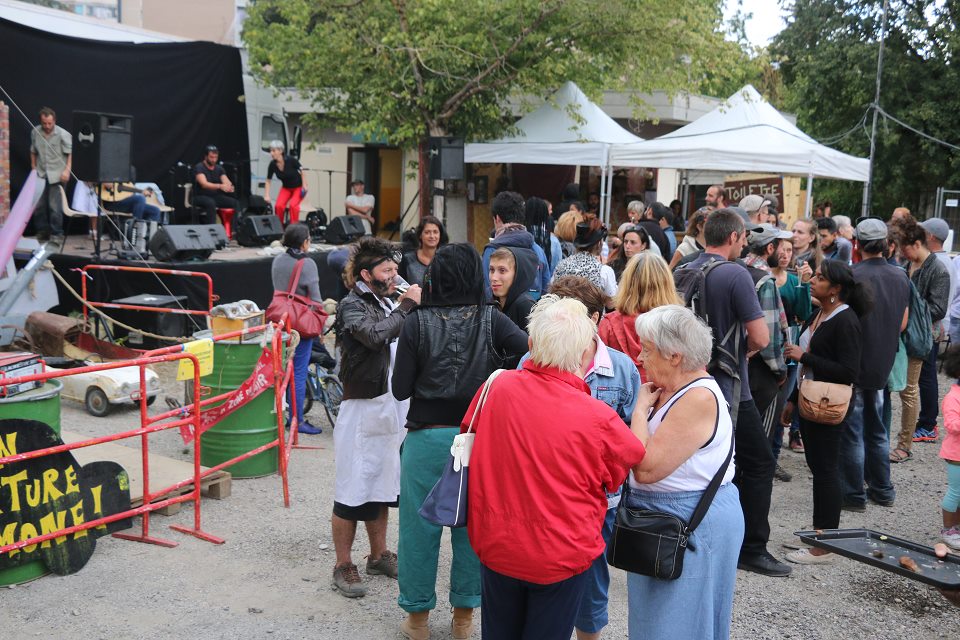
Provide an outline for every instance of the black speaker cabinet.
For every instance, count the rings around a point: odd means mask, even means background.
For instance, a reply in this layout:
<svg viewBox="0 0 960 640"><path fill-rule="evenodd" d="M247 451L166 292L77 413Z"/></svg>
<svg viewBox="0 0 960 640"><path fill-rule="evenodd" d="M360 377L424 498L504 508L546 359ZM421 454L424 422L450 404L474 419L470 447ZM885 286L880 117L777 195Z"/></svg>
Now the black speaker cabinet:
<svg viewBox="0 0 960 640"><path fill-rule="evenodd" d="M431 137L428 142L429 174L430 180L460 180L464 178L464 143L462 138L438 137Z"/></svg>
<svg viewBox="0 0 960 640"><path fill-rule="evenodd" d="M211 225L167 225L160 229L152 236L149 246L151 254L158 260L164 262L176 262L207 259L215 249L226 246L227 240L224 228L219 224Z"/></svg>
<svg viewBox="0 0 960 640"><path fill-rule="evenodd" d="M73 111L73 129L72 168L78 179L93 182L127 182L135 180L131 165L131 149L133 116L80 111Z"/></svg>
<svg viewBox="0 0 960 640"><path fill-rule="evenodd" d="M236 232L236 238L239 245L250 247L270 245L274 240L280 240L283 235L283 229L279 219L273 214L267 215L246 215L241 219Z"/></svg>
<svg viewBox="0 0 960 640"><path fill-rule="evenodd" d="M168 312L158 312L124 309L115 309L110 313L114 318L123 323L160 336L180 337L189 335L186 315ZM178 296L142 294L111 301L120 304L136 305L141 307L170 308L177 309L185 306L188 300L187 296ZM131 332L115 324L114 329L114 338L126 338L126 344L141 349L155 349L168 346L170 342L144 335L138 332Z"/></svg>
<svg viewBox="0 0 960 640"><path fill-rule="evenodd" d="M326 229L325 234L325 241L329 244L344 244L355 240L366 234L363 224L363 220L359 216L351 215L343 215L332 219Z"/></svg>

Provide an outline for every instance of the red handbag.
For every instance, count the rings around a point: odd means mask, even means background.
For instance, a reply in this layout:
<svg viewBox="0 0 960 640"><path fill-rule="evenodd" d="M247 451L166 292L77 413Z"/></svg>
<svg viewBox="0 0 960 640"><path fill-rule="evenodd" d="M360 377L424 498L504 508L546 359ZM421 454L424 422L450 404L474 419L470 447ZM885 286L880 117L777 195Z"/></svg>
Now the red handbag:
<svg viewBox="0 0 960 640"><path fill-rule="evenodd" d="M291 277L288 291L275 291L272 300L265 313L266 320L280 323L285 313L292 329L296 330L303 338L311 338L320 336L323 332L326 319L328 315L323 309L321 304L295 293L303 267L304 259L300 259Z"/></svg>

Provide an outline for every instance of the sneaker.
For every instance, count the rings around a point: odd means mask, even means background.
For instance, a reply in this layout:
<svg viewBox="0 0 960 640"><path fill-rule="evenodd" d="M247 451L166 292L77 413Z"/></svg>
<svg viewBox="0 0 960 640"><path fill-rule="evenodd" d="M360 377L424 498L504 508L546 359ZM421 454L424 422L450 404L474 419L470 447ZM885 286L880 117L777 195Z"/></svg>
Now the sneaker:
<svg viewBox="0 0 960 640"><path fill-rule="evenodd" d="M369 575L384 575L396 579L398 575L398 559L397 554L390 551L384 551L378 559L374 560L368 556L366 566L366 573Z"/></svg>
<svg viewBox="0 0 960 640"><path fill-rule="evenodd" d="M304 421L298 424L298 432L302 434L316 435L322 433L322 428L314 425L306 421Z"/></svg>
<svg viewBox="0 0 960 640"><path fill-rule="evenodd" d="M947 546L956 551L960 551L960 527L952 527L948 529L941 529L941 539Z"/></svg>
<svg viewBox="0 0 960 640"><path fill-rule="evenodd" d="M778 464L775 470L775 478L782 482L790 482L792 479L792 474L786 471Z"/></svg>
<svg viewBox="0 0 960 640"><path fill-rule="evenodd" d="M803 548L787 553L785 556L788 561L797 564L816 565L831 564L835 562L835 554L829 553L822 555L815 555L811 553L809 549Z"/></svg>
<svg viewBox="0 0 960 640"><path fill-rule="evenodd" d="M934 429L927 429L918 427L915 431L912 441L915 442L932 442L937 440L936 426Z"/></svg>
<svg viewBox="0 0 960 640"><path fill-rule="evenodd" d="M801 436L799 431L794 431L790 433L789 440L789 446L790 450L796 453L803 453L805 451Z"/></svg>
<svg viewBox="0 0 960 640"><path fill-rule="evenodd" d="M343 597L354 598L366 596L367 588L362 582L357 566L352 563L347 563L334 569L332 585Z"/></svg>

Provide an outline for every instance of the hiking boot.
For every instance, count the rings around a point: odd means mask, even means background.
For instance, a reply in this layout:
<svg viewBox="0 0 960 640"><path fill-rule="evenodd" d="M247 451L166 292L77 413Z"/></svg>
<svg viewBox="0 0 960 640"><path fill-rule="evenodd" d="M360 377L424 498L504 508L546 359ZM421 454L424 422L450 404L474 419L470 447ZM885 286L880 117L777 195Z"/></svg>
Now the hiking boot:
<svg viewBox="0 0 960 640"><path fill-rule="evenodd" d="M782 482L790 482L792 479L792 474L786 471L778 464L775 470L775 478Z"/></svg>
<svg viewBox="0 0 960 640"><path fill-rule="evenodd" d="M430 632L428 622L429 611L411 612L401 624L400 629L401 635L408 640L429 640L430 636Z"/></svg>
<svg viewBox="0 0 960 640"><path fill-rule="evenodd" d="M953 527L941 529L941 538L944 543L954 551L960 551L960 527Z"/></svg>
<svg viewBox="0 0 960 640"><path fill-rule="evenodd" d="M346 563L334 569L332 585L339 593L345 597L352 598L362 597L366 595L367 589L363 584L356 565L352 563Z"/></svg>
<svg viewBox="0 0 960 640"><path fill-rule="evenodd" d="M796 453L803 453L805 451L801 436L799 431L791 431L789 438L789 446L790 450Z"/></svg>
<svg viewBox="0 0 960 640"><path fill-rule="evenodd" d="M374 560L370 557L367 558L366 571L367 575L384 575L396 579L398 575L398 561L397 554L390 551L384 551L378 559Z"/></svg>
<svg viewBox="0 0 960 640"><path fill-rule="evenodd" d="M473 619L474 609L455 607L453 610L453 618L451 624L452 637L456 640L465 640L471 637L473 632L474 626Z"/></svg>
<svg viewBox="0 0 960 640"><path fill-rule="evenodd" d="M933 429L928 429L917 427L912 440L914 442L933 442L937 440L937 430L935 426Z"/></svg>

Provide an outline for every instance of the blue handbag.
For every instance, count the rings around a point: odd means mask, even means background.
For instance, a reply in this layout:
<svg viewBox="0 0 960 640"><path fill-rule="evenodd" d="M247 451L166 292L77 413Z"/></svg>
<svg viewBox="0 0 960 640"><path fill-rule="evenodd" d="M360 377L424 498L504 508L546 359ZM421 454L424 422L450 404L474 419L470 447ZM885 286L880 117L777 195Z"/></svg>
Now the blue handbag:
<svg viewBox="0 0 960 640"><path fill-rule="evenodd" d="M421 517L436 525L454 528L466 527L467 521L467 487L470 455L475 435L472 430L478 414L485 402L493 380L504 370L498 369L491 374L486 381L472 416L466 433L455 436L451 449L451 455L439 479L425 499L418 512Z"/></svg>

